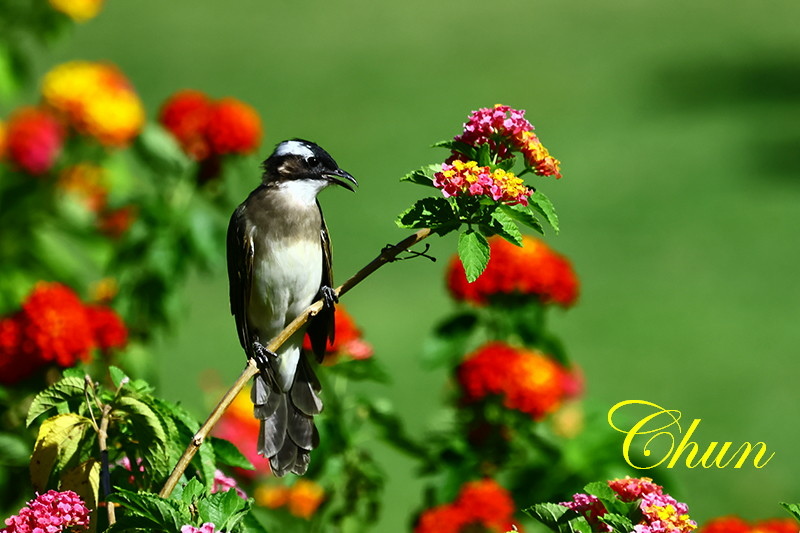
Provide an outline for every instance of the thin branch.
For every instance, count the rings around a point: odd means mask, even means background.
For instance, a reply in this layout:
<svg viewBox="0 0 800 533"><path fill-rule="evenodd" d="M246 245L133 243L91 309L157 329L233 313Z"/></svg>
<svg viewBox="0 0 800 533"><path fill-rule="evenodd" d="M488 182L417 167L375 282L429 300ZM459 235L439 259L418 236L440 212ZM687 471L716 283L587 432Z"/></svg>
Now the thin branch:
<svg viewBox="0 0 800 533"><path fill-rule="evenodd" d="M101 459L101 481L103 496L103 500L106 505L109 525L115 524L115 508L114 503L107 501L111 490L108 449L107 446L107 432L109 423L110 413L112 408L111 404L107 404L103 407L98 434L98 440Z"/></svg>
<svg viewBox="0 0 800 533"><path fill-rule="evenodd" d="M250 359L242 373L231 388L224 395L202 426L195 435L173 470L159 494L163 498L169 497L175 487L197 451L218 421L237 395L259 371L254 361ZM384 248L378 256L335 290L337 296L341 297L383 265L394 260L401 253L431 235L431 229L423 228L395 245ZM266 346L269 351L275 352L312 317L319 313L324 305L323 300L318 300L312 304L299 315L280 333Z"/></svg>

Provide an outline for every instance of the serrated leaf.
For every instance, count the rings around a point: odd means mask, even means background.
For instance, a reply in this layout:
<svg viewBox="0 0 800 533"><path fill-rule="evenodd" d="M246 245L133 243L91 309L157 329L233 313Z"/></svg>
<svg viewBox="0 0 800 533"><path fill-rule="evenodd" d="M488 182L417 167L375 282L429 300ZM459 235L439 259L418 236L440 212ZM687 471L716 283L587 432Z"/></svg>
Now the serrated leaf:
<svg viewBox="0 0 800 533"><path fill-rule="evenodd" d="M181 506L179 502L161 498L156 494L145 492L133 492L119 489L108 497L108 501L120 504L125 508L124 518L138 524L134 526L127 526L148 529L172 531L179 531L183 524L192 524L192 518L187 507ZM125 528L113 528L114 531L127 529ZM118 523L126 524L121 519Z"/></svg>
<svg viewBox="0 0 800 533"><path fill-rule="evenodd" d="M399 179L402 182L410 182L416 184L433 187L433 174L441 169L441 165L428 165L408 173Z"/></svg>
<svg viewBox="0 0 800 533"><path fill-rule="evenodd" d="M120 387L122 382L125 380L129 381L128 376L119 368L115 366L109 366L109 374L111 378L112 382L116 388Z"/></svg>
<svg viewBox="0 0 800 533"><path fill-rule="evenodd" d="M26 421L26 426L30 426L35 419L62 404L71 400L79 399L83 399L84 395L85 382L83 377L71 376L62 379L38 394L34 399L29 409Z"/></svg>
<svg viewBox="0 0 800 533"><path fill-rule="evenodd" d="M173 492L171 496L172 499L177 499L186 505L193 505L196 500L206 493L206 488L198 479L193 477L185 484L179 484Z"/></svg>
<svg viewBox="0 0 800 533"><path fill-rule="evenodd" d="M561 533L592 533L592 528L585 518L565 507L554 503L541 503L524 510L525 513L545 525L552 530Z"/></svg>
<svg viewBox="0 0 800 533"><path fill-rule="evenodd" d="M634 529L634 524L630 519L623 515L612 513L607 513L599 519L613 528L613 533L631 533Z"/></svg>
<svg viewBox="0 0 800 533"><path fill-rule="evenodd" d="M780 505L790 513L796 520L800 520L800 504L795 503L791 503L781 502Z"/></svg>
<svg viewBox="0 0 800 533"><path fill-rule="evenodd" d="M432 147L440 147L449 149L452 151L457 152L466 156L468 160L477 160L477 149L473 146L462 141L450 140L436 142Z"/></svg>
<svg viewBox="0 0 800 533"><path fill-rule="evenodd" d="M241 468L250 470L254 470L255 466L248 460L234 444L227 440L211 436L208 442L212 447L215 455L219 463L233 467Z"/></svg>
<svg viewBox="0 0 800 533"><path fill-rule="evenodd" d="M512 218L501 209L497 209L493 211L491 216L493 221L490 227L493 232L510 242L518 246L522 246L522 235L514 219Z"/></svg>
<svg viewBox="0 0 800 533"><path fill-rule="evenodd" d="M217 525L220 530L230 530L242 519L244 514L249 510L250 505L248 501L240 497L235 490L232 489L225 492L218 492L207 496L197 501L196 506L198 513L198 522L211 522Z"/></svg>
<svg viewBox="0 0 800 533"><path fill-rule="evenodd" d="M601 499L610 499L614 500L617 499L617 493L604 481L597 481L586 484L583 489L586 494L593 495Z"/></svg>
<svg viewBox="0 0 800 533"><path fill-rule="evenodd" d="M536 191L529 199L529 203L531 207L543 215L557 234L559 231L559 221L553 205L549 198L539 191Z"/></svg>
<svg viewBox="0 0 800 533"><path fill-rule="evenodd" d="M46 489L49 478L54 471L58 471L74 457L87 430L91 425L91 420L72 413L53 416L45 421L41 425L31 458L30 466L31 480L35 490L42 491Z"/></svg>
<svg viewBox="0 0 800 533"><path fill-rule="evenodd" d="M60 478L59 490L71 490L80 496L90 509L96 509L99 498L99 491L101 466L100 462L94 459L90 459L73 468L64 472Z"/></svg>
<svg viewBox="0 0 800 533"><path fill-rule="evenodd" d="M444 197L427 197L419 200L411 207L398 216L396 222L400 227L407 228L421 228L428 227L433 229L450 224L457 223L453 209L449 202Z"/></svg>
<svg viewBox="0 0 800 533"><path fill-rule="evenodd" d="M129 432L134 435L144 464L146 475L153 480L159 480L169 474L170 462L167 445L167 434L160 418L152 408L144 402L131 396L123 396L114 402L114 408L111 415L122 419L118 424L128 424Z"/></svg>
<svg viewBox="0 0 800 533"><path fill-rule="evenodd" d="M458 254L465 270L467 280L471 283L475 281L485 269L489 261L490 251L488 243L484 236L474 230L470 229L459 234L458 247Z"/></svg>
<svg viewBox="0 0 800 533"><path fill-rule="evenodd" d="M513 219L518 221L533 229L541 234L545 234L541 224L529 207L521 204L509 205L504 204L499 207L504 213Z"/></svg>

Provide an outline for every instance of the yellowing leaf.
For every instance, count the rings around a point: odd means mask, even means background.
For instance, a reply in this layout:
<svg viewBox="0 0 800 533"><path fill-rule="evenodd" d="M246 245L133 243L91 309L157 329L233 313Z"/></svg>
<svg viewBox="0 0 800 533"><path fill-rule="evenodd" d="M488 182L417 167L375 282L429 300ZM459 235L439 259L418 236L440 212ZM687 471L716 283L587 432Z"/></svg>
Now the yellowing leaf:
<svg viewBox="0 0 800 533"><path fill-rule="evenodd" d="M76 467L66 471L61 476L59 490L71 490L77 493L83 500L89 509L96 509L99 496L99 489L101 465L100 462L94 459L89 459Z"/></svg>
<svg viewBox="0 0 800 533"><path fill-rule="evenodd" d="M42 492L46 490L48 481L53 470L60 470L74 455L78 449L79 445L91 423L89 419L72 413L65 413L45 420L40 428L31 459L30 468L31 478L34 490Z"/></svg>

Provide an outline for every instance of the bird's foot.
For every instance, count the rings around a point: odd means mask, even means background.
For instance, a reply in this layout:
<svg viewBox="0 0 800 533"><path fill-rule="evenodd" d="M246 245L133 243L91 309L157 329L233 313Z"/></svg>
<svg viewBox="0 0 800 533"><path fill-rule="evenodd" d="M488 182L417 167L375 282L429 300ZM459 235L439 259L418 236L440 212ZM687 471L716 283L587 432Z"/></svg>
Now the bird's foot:
<svg viewBox="0 0 800 533"><path fill-rule="evenodd" d="M259 342L255 341L253 344L253 358L260 373L265 382L269 383L270 359L275 360L279 357L275 352L269 350Z"/></svg>
<svg viewBox="0 0 800 533"><path fill-rule="evenodd" d="M320 290L322 298L323 298L325 307L329 309L333 308L335 304L339 302L338 296L335 290L329 286L323 285Z"/></svg>

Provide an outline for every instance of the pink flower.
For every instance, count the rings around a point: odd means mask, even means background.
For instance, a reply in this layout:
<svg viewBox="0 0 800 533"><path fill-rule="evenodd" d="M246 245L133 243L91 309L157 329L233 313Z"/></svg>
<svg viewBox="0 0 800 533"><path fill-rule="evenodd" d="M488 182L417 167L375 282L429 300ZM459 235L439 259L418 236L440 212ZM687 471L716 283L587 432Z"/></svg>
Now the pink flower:
<svg viewBox="0 0 800 533"><path fill-rule="evenodd" d="M58 492L53 489L28 502L28 506L21 509L18 514L5 520L6 527L1 533L59 533L68 527L73 531L87 530L89 523L89 510L79 496L71 491Z"/></svg>
<svg viewBox="0 0 800 533"><path fill-rule="evenodd" d="M465 195L476 196L484 195L501 202L512 205L517 204L528 205L528 197L534 192L524 185L524 181L512 173L501 169L492 170L487 166L478 166L476 161L468 161L454 160L451 164L443 163L441 171L434 174L433 185L442 190L444 197L461 196Z"/></svg>
<svg viewBox="0 0 800 533"><path fill-rule="evenodd" d="M244 491L238 487L236 480L227 476L220 470L216 468L211 493L222 492L227 492L233 488L241 499L247 499L248 497Z"/></svg>
<svg viewBox="0 0 800 533"><path fill-rule="evenodd" d="M12 115L7 126L6 140L9 159L25 172L31 175L42 175L49 171L54 165L61 151L65 137L64 128L50 112L42 109L31 107L26 107L18 110Z"/></svg>
<svg viewBox="0 0 800 533"><path fill-rule="evenodd" d="M199 528L189 525L185 525L181 527L181 533L215 533L216 529L215 524L209 522L205 523Z"/></svg>

